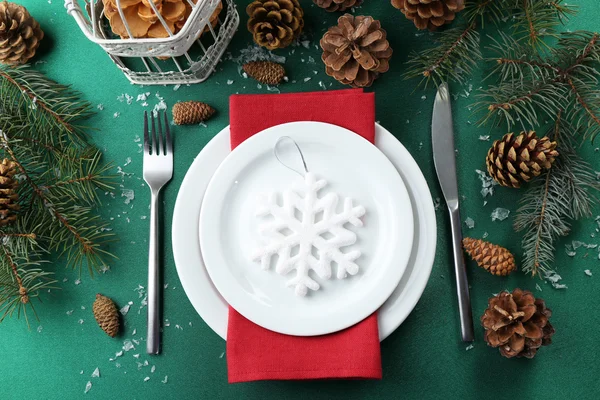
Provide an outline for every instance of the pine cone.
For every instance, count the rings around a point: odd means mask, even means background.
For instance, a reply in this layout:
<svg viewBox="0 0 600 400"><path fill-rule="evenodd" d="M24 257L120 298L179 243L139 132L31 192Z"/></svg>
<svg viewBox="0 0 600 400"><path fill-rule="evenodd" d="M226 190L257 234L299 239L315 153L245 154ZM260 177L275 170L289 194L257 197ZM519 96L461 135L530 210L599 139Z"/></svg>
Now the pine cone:
<svg viewBox="0 0 600 400"><path fill-rule="evenodd" d="M278 85L283 79L285 75L285 70L282 65L274 62L266 61L254 61L246 63L242 67L243 69L248 75L261 83L269 85Z"/></svg>
<svg viewBox="0 0 600 400"><path fill-rule="evenodd" d="M18 202L19 197L16 190L18 186L18 182L14 177L17 171L17 164L7 159L3 159L0 163L0 227L16 222L17 215L14 213L20 209Z"/></svg>
<svg viewBox="0 0 600 400"><path fill-rule="evenodd" d="M26 8L17 4L4 1L0 3L0 63L11 65L17 65L26 63L29 59L33 57L40 43L44 36L44 34L38 23L29 13Z"/></svg>
<svg viewBox="0 0 600 400"><path fill-rule="evenodd" d="M253 35L254 41L259 45L265 47L270 50L287 47L295 39L300 35L304 26L303 10L297 0L256 0L247 6L246 10L249 17L247 25L248 29Z"/></svg>
<svg viewBox="0 0 600 400"><path fill-rule="evenodd" d="M463 241L463 245L464 249L477 264L492 274L498 276L506 276L516 269L514 256L506 249L497 245L477 239L465 238Z"/></svg>
<svg viewBox="0 0 600 400"><path fill-rule="evenodd" d="M389 69L389 60L392 54L392 50L386 38L386 31L381 28L380 22L369 16L359 16L355 17L349 14L345 14L338 19L338 25L331 27L324 35L320 42L321 47L323 50L322 59L326 66L326 73L341 82L356 87L369 87L377 77Z"/></svg>
<svg viewBox="0 0 600 400"><path fill-rule="evenodd" d="M345 11L350 8L360 6L363 0L312 0L316 5L324 9L329 12L341 11Z"/></svg>
<svg viewBox="0 0 600 400"><path fill-rule="evenodd" d="M215 113L215 109L206 103L195 101L187 101L185 102L179 102L174 105L172 109L173 119L175 124L178 125L197 124L208 119Z"/></svg>
<svg viewBox="0 0 600 400"><path fill-rule="evenodd" d="M511 293L504 291L489 299L488 307L480 319L485 331L484 338L489 346L500 349L500 353L506 358L519 357L533 358L540 347L551 344L551 338L555 331L549 320L552 314L551 310L546 307L544 300L535 298L531 292L516 289Z"/></svg>
<svg viewBox="0 0 600 400"><path fill-rule="evenodd" d="M166 23L171 33L176 34L182 29L192 12L192 8L188 0L121 0L120 2L124 17L130 29L132 36L136 38L165 38L170 36L155 12L149 1L153 1L156 8ZM116 0L103 0L104 8L104 13L110 23L111 28L114 33L122 38L128 38L129 34L118 11ZM210 24L215 27L218 21L218 16L223 7L222 2L220 2L209 19ZM209 30L208 26L197 36L199 37ZM191 0L195 5L198 0Z"/></svg>
<svg viewBox="0 0 600 400"><path fill-rule="evenodd" d="M465 8L464 0L392 0L392 5L403 13L407 19L412 20L416 27L421 30L425 29L434 30L443 25L449 23L455 19L455 14L461 11Z"/></svg>
<svg viewBox="0 0 600 400"><path fill-rule="evenodd" d="M553 163L559 154L556 150L557 143L552 141L547 137L538 139L534 131L524 132L515 137L513 133L506 134L501 140L496 140L488 152L486 160L487 168L491 177L501 185L508 187L519 188L522 182L527 182L536 176L540 175L543 169L550 169Z"/></svg>
<svg viewBox="0 0 600 400"><path fill-rule="evenodd" d="M118 333L120 324L119 319L119 312L114 302L109 298L100 294L96 294L96 299L93 304L93 313L96 320L101 329L111 337L115 337Z"/></svg>

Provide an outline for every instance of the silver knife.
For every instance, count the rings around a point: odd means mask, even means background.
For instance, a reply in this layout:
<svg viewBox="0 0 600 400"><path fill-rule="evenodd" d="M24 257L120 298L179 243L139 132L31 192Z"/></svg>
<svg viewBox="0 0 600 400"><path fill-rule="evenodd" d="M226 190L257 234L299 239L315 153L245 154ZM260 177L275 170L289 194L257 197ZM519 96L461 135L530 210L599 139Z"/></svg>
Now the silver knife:
<svg viewBox="0 0 600 400"><path fill-rule="evenodd" d="M459 211L459 202L456 167L454 139L453 124L450 101L450 95L448 86L445 82L438 89L434 104L432 123L432 142L434 162L437 175L450 215L453 245L454 265L458 298L462 340L466 342L474 341L474 331L467 275L462 246L461 221Z"/></svg>

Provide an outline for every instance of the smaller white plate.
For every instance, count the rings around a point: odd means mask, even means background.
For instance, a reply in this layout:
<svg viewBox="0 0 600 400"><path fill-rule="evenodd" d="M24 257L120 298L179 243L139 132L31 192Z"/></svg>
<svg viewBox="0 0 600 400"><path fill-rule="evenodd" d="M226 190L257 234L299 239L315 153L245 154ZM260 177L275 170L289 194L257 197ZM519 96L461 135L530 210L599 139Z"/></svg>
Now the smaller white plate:
<svg viewBox="0 0 600 400"><path fill-rule="evenodd" d="M364 319L382 305L398 285L410 257L413 238L413 211L408 193L398 172L386 156L372 144L349 130L333 125L315 122L296 122L272 127L246 140L229 155L217 170L209 185L202 205L200 219L200 242L209 275L224 299L235 309L251 321L267 329L284 334L300 336L322 335L342 330ZM295 272L283 277L272 270L265 271L249 259L253 251L259 244L257 235L260 219L255 217L256 200L260 194L287 189L292 182L301 180L300 176L281 165L272 154L276 140L283 136L290 136L297 142L304 154L309 170L330 183L320 192L321 196L329 190L337 192L343 197L349 197L368 210L363 218L364 226L360 228L350 227L359 236L355 247L361 250L362 256L356 261L360 268L358 274L344 279L319 280L322 289L299 298L285 283Z"/></svg>

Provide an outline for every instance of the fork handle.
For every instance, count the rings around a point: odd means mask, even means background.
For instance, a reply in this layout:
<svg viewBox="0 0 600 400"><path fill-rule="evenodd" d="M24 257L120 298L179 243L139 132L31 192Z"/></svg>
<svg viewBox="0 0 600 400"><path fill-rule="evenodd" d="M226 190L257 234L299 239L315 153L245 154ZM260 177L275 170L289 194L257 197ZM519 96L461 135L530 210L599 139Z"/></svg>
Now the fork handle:
<svg viewBox="0 0 600 400"><path fill-rule="evenodd" d="M158 219L159 191L153 191L151 197L150 218L149 256L148 269L148 283L147 292L148 296L147 345L147 354L159 354L160 350L160 306L159 283L159 217Z"/></svg>

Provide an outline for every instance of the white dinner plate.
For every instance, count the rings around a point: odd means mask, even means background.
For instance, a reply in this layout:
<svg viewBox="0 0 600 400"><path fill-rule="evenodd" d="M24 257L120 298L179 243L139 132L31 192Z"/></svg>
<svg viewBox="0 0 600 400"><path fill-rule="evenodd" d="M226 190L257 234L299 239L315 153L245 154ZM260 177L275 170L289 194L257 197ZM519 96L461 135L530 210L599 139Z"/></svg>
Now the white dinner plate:
<svg viewBox="0 0 600 400"><path fill-rule="evenodd" d="M391 162L376 146L354 132L335 125L319 122L292 122L271 127L247 139L226 157L213 176L204 196L200 217L200 245L207 270L214 284L228 304L249 320L271 331L296 336L323 335L342 330L359 322L377 310L391 294L399 283L410 256L413 238L413 214L410 199L402 179ZM343 226L356 234L358 240L355 244L339 249L343 255L358 250L362 254L355 261L359 268L355 276L340 270L342 264L332 265L332 279L318 277L314 270L308 276L318 282L320 288L300 297L285 283L303 276L300 271L292 270L283 276L275 272L274 263L266 271L252 257L258 247L275 246L272 237L268 243L259 241L259 225L266 220L274 221L274 217L257 218L256 213L260 198L276 192L280 206L282 201L281 193L292 186L304 184L304 178L282 164L274 154L274 145L283 136L291 137L301 149L310 174L329 183L316 194L321 198L336 192L341 197L333 214L328 212L306 215L305 202L298 203L298 215L291 216L303 220L299 227L285 222L278 231L286 232L286 239L304 235L300 242L309 241L316 247L338 240L345 232L327 231L334 234L325 237L317 236L314 243L302 226L322 213L322 227L332 215L344 213L344 198L352 198L353 207L364 206L363 227L355 227L348 223ZM288 142L281 155L290 165L296 160L300 169L298 150ZM315 247L312 256L317 266L334 250L322 254ZM283 248L277 259L289 251ZM292 248L292 261L295 255Z"/></svg>
<svg viewBox="0 0 600 400"><path fill-rule="evenodd" d="M211 329L225 340L227 333L228 305L216 289L211 280L205 267L199 243L198 220L202 201L209 182L217 168L230 152L229 127L226 127L206 145L191 165L180 188L174 210L172 233L173 250L176 266L181 283L194 308ZM410 154L392 134L377 124L375 144L392 162L404 180L412 203L414 222L414 239L410 258L404 275L395 290L378 311L379 335L381 341L389 336L406 318L414 308L420 298L429 278L434 260L436 244L436 223L433 202L426 182L418 166Z"/></svg>

